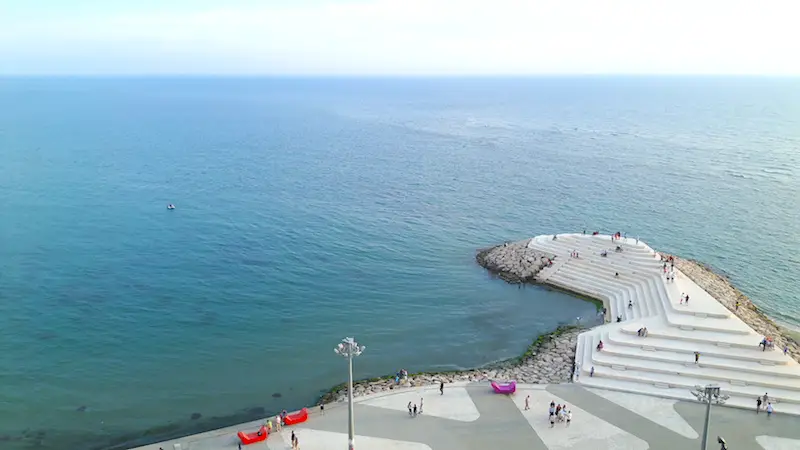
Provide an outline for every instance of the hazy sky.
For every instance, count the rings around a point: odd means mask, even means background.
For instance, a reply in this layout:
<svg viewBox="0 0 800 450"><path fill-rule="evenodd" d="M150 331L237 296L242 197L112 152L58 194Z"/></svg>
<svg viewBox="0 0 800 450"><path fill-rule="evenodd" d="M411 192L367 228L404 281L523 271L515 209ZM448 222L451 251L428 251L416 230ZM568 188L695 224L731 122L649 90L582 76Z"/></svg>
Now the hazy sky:
<svg viewBox="0 0 800 450"><path fill-rule="evenodd" d="M0 74L485 74L700 73L800 75L800 0L656 0L351 0L0 0Z"/></svg>

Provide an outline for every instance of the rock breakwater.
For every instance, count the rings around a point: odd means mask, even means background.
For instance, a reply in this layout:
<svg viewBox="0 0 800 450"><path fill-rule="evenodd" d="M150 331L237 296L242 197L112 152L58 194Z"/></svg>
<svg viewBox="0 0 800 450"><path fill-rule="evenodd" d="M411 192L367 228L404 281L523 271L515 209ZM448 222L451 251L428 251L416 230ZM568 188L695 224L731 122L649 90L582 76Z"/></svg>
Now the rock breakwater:
<svg viewBox="0 0 800 450"><path fill-rule="evenodd" d="M450 372L438 372L411 374L398 385L395 381L394 375L355 382L353 389L354 398L397 389L421 386L435 385L441 382L449 383L466 381L471 382L495 380L515 380L520 383L547 384L568 382L574 369L574 359L578 336L583 330L573 326L563 326L550 333L539 336L520 357L470 370ZM346 383L335 387L321 397L316 404L347 401Z"/></svg>
<svg viewBox="0 0 800 450"><path fill-rule="evenodd" d="M497 246L479 250L476 255L476 260L480 265L509 283L516 283L535 282L534 277L555 255L529 249L528 245L530 238L522 241L512 242L507 242Z"/></svg>

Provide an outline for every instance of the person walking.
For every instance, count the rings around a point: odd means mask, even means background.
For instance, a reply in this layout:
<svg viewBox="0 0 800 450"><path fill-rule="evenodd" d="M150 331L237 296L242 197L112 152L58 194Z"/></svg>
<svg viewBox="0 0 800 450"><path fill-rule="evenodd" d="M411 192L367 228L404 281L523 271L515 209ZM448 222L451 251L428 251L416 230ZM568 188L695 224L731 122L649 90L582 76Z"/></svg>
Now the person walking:
<svg viewBox="0 0 800 450"><path fill-rule="evenodd" d="M412 416L412 403L413 402L409 401L407 406L408 410L409 416Z"/></svg>
<svg viewBox="0 0 800 450"><path fill-rule="evenodd" d="M699 360L699 356L700 356L699 352L694 352L695 362L695 364L698 364Z"/></svg>
<svg viewBox="0 0 800 450"><path fill-rule="evenodd" d="M423 398L420 398L419 411L418 413L421 415L423 411Z"/></svg>
<svg viewBox="0 0 800 450"><path fill-rule="evenodd" d="M757 402L756 413L758 414L760 411L762 403L762 401L761 397L757 397Z"/></svg>
<svg viewBox="0 0 800 450"><path fill-rule="evenodd" d="M527 395L525 399L525 403L524 410L528 410L530 409L529 406L530 395Z"/></svg>
<svg viewBox="0 0 800 450"><path fill-rule="evenodd" d="M276 431L279 432L281 431L282 427L282 423L281 416L279 415L277 415L275 421Z"/></svg>
<svg viewBox="0 0 800 450"><path fill-rule="evenodd" d="M771 414L772 414L774 410L772 405L770 404L772 403L768 403L766 409L768 419L771 418Z"/></svg>
<svg viewBox="0 0 800 450"><path fill-rule="evenodd" d="M418 413L418 409L416 404L414 404L413 407L413 417L416 417Z"/></svg>
<svg viewBox="0 0 800 450"><path fill-rule="evenodd" d="M292 449L296 449L297 438L294 431L292 429L291 438Z"/></svg>
<svg viewBox="0 0 800 450"><path fill-rule="evenodd" d="M566 427L569 427L571 423L572 417L572 415L571 410L567 412L566 417Z"/></svg>
<svg viewBox="0 0 800 450"><path fill-rule="evenodd" d="M442 380L440 383L440 395L443 395L444 383Z"/></svg>
<svg viewBox="0 0 800 450"><path fill-rule="evenodd" d="M736 301L735 306L735 310L738 311L740 306L740 302L738 301Z"/></svg>

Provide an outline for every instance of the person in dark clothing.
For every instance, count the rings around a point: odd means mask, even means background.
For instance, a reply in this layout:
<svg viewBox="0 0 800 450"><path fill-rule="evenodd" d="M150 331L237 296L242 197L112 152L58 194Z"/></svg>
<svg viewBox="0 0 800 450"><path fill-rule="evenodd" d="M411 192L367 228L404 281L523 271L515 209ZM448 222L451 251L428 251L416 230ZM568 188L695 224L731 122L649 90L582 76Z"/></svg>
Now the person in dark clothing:
<svg viewBox="0 0 800 450"><path fill-rule="evenodd" d="M757 405L756 412L757 414L761 411L760 410L762 404L762 400L761 397L758 397L757 400Z"/></svg>
<svg viewBox="0 0 800 450"><path fill-rule="evenodd" d="M441 383L440 381L440 395L443 395L444 384L443 380Z"/></svg>

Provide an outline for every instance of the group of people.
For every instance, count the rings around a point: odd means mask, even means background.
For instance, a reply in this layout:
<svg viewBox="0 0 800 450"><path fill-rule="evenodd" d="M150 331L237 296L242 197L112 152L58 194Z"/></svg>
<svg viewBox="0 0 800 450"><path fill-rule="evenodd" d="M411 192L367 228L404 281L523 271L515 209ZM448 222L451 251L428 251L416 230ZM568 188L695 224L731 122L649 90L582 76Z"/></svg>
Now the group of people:
<svg viewBox="0 0 800 450"><path fill-rule="evenodd" d="M765 393L763 397L757 397L756 403L757 403L756 413L758 414L762 409L762 405L767 405L763 408L767 413L768 419L774 411L774 409L771 403L769 398L768 393Z"/></svg>
<svg viewBox="0 0 800 450"><path fill-rule="evenodd" d="M688 305L689 299L689 295L682 292L680 300L680 304L683 304Z"/></svg>
<svg viewBox="0 0 800 450"><path fill-rule="evenodd" d="M408 377L408 373L406 369L401 369L396 373L395 382L397 384L399 384L403 379L403 381L407 379Z"/></svg>
<svg viewBox="0 0 800 450"><path fill-rule="evenodd" d="M418 416L416 415L421 415L423 411L423 398L420 398L419 408L416 404L411 405L413 404L410 400L407 406L408 410L409 416L414 417Z"/></svg>
<svg viewBox="0 0 800 450"><path fill-rule="evenodd" d="M768 348L773 351L775 344L773 338L769 336L765 336L760 342L759 345L762 349L763 352ZM784 355L788 354L789 350L788 345L784 345L783 350Z"/></svg>
<svg viewBox="0 0 800 450"><path fill-rule="evenodd" d="M646 327L642 327L637 331L637 335L641 337L646 337L648 333L648 329Z"/></svg>
<svg viewBox="0 0 800 450"><path fill-rule="evenodd" d="M549 417L551 428L554 427L556 422L563 423L561 422L566 422L566 427L569 427L571 422L572 417L572 413L566 409L566 405L561 405L551 401L549 408ZM526 398L526 410L528 405L528 398Z"/></svg>
<svg viewBox="0 0 800 450"><path fill-rule="evenodd" d="M570 257L573 258L579 258L579 252L577 250L573 250L572 252L571 250Z"/></svg>

